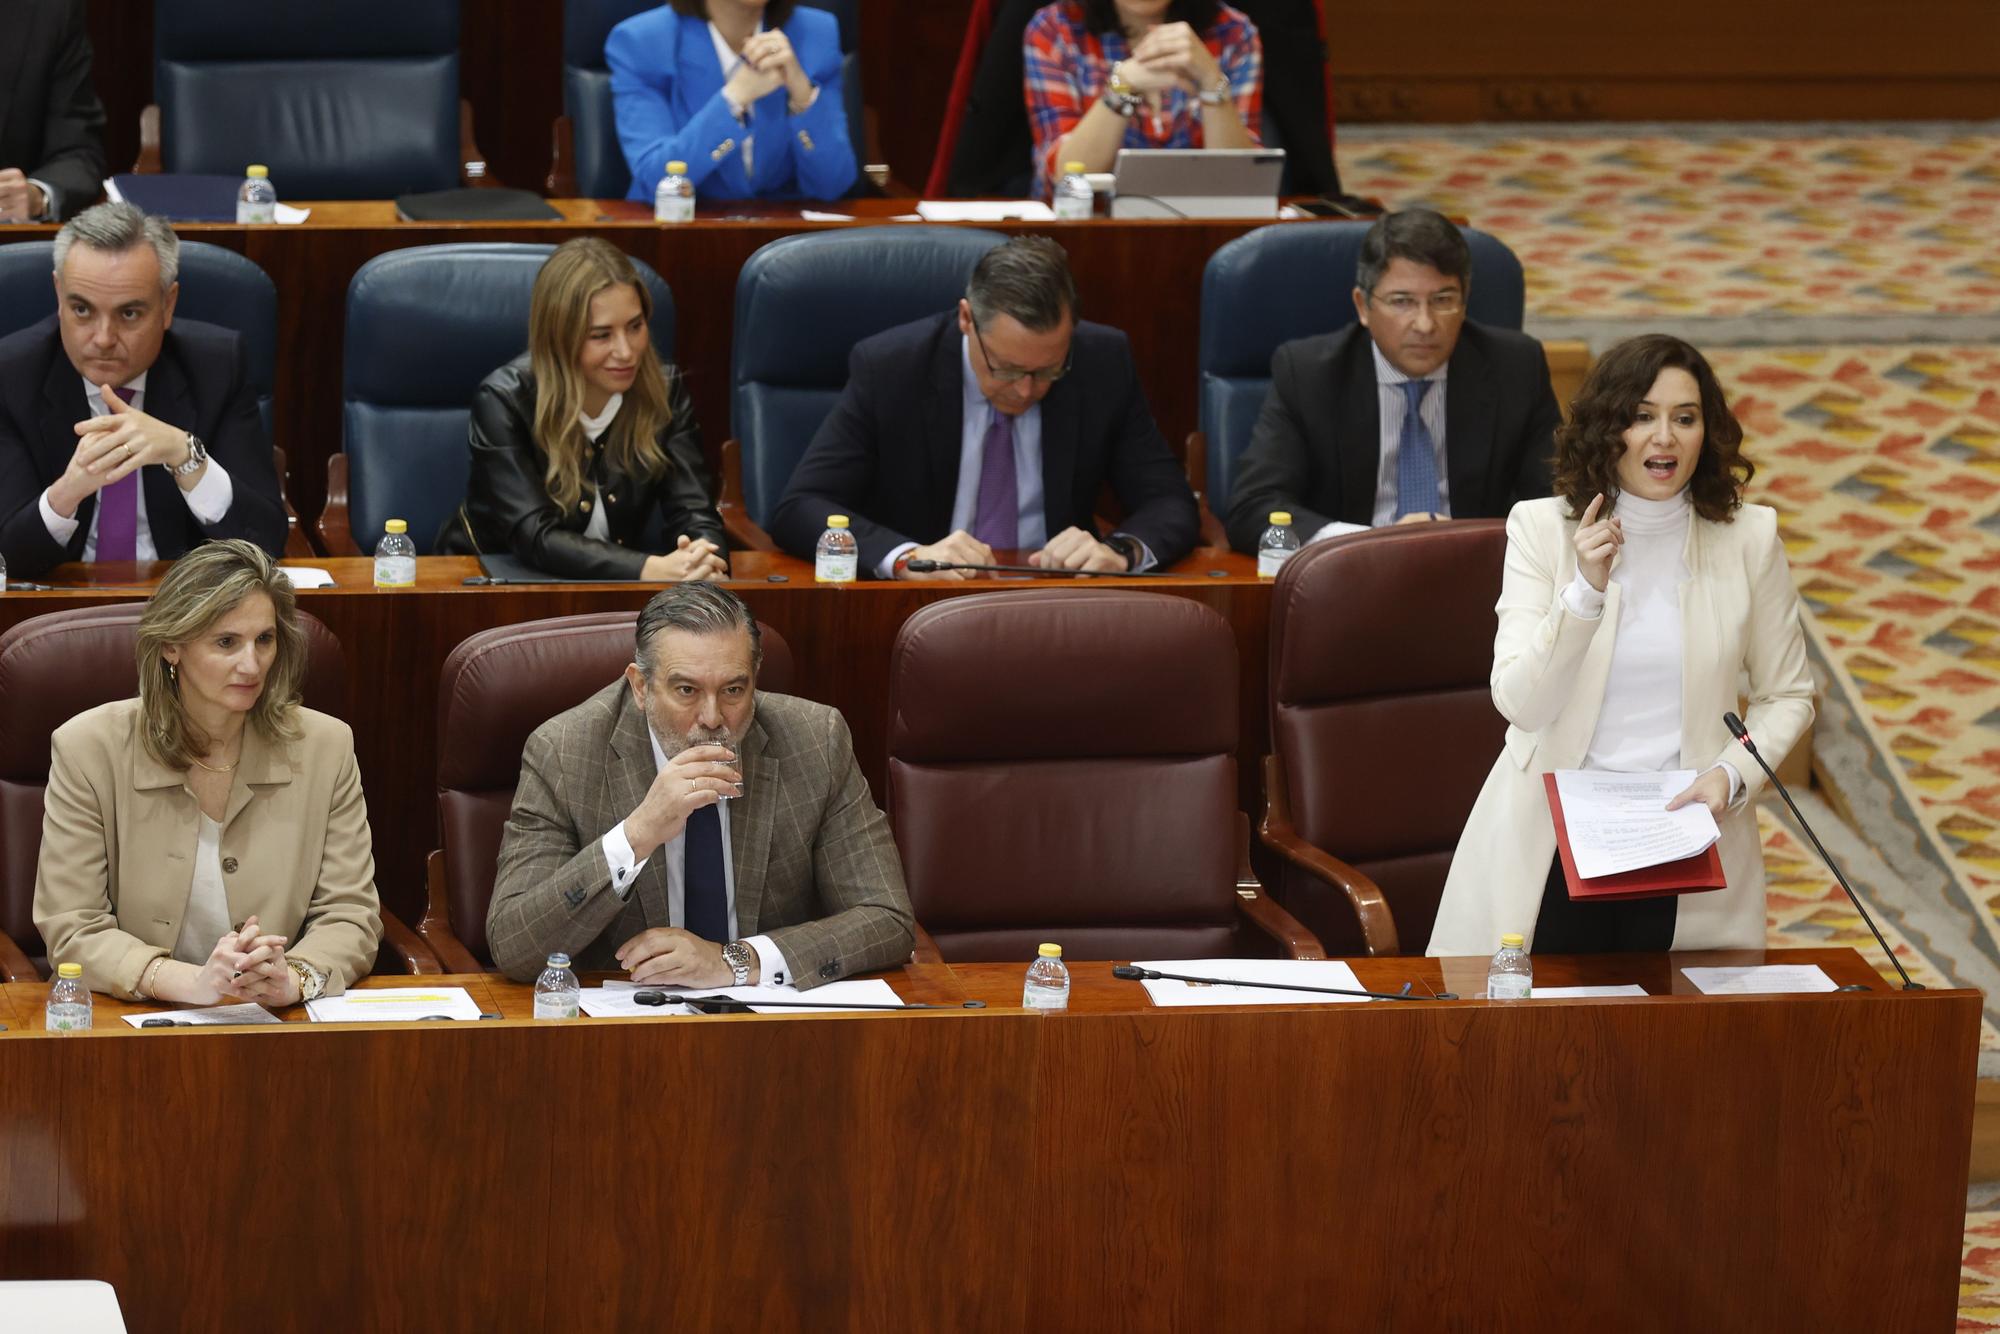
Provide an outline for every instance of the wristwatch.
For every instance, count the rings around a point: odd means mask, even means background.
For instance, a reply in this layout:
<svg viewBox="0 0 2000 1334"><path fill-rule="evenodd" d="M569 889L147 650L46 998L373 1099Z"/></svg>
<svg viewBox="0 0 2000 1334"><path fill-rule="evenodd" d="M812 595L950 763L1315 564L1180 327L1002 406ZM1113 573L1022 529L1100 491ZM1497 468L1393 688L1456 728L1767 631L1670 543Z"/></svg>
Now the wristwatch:
<svg viewBox="0 0 2000 1334"><path fill-rule="evenodd" d="M208 460L209 456L205 446L198 436L187 432L188 458L182 464L169 468L170 473L177 477L187 477L198 471Z"/></svg>
<svg viewBox="0 0 2000 1334"><path fill-rule="evenodd" d="M1137 89L1123 77L1122 61L1113 63L1109 72L1106 88L1102 99L1108 107L1121 117L1130 119L1143 100Z"/></svg>
<svg viewBox="0 0 2000 1334"><path fill-rule="evenodd" d="M294 958L287 958L286 963L297 981L301 1003L319 998L324 993L325 977L317 968L310 964Z"/></svg>
<svg viewBox="0 0 2000 1334"><path fill-rule="evenodd" d="M1232 90L1230 82L1226 74L1220 74L1212 85L1202 88L1197 95L1200 103L1209 106L1221 105L1230 98Z"/></svg>
<svg viewBox="0 0 2000 1334"><path fill-rule="evenodd" d="M1103 544L1121 553L1126 558L1128 571L1135 570L1141 555L1142 548L1138 540L1128 535L1114 534L1103 539Z"/></svg>
<svg viewBox="0 0 2000 1334"><path fill-rule="evenodd" d="M736 940L723 945L721 951L723 959L733 970L733 980L731 985L741 987L749 984L750 973L755 957L752 947L744 941Z"/></svg>

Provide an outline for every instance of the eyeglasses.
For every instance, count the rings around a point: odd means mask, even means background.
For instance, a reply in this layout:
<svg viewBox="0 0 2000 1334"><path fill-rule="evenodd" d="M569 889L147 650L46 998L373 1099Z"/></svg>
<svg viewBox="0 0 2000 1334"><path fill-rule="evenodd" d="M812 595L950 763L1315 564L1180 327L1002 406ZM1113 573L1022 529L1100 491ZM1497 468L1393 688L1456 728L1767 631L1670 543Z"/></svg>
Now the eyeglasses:
<svg viewBox="0 0 2000 1334"><path fill-rule="evenodd" d="M1427 309L1432 316L1441 318L1455 315L1464 308L1464 294L1454 289L1433 293L1427 300L1408 293L1394 293L1386 297L1379 297L1370 291L1370 299L1396 316L1406 318L1415 316L1420 309Z"/></svg>
<svg viewBox="0 0 2000 1334"><path fill-rule="evenodd" d="M1005 385L1015 384L1026 378L1043 385L1050 385L1063 378L1072 368L1074 347L1073 340L1061 365L1053 368L1035 370L1005 369L996 366L984 343L976 322L971 330L988 368L988 376L997 383Z"/></svg>

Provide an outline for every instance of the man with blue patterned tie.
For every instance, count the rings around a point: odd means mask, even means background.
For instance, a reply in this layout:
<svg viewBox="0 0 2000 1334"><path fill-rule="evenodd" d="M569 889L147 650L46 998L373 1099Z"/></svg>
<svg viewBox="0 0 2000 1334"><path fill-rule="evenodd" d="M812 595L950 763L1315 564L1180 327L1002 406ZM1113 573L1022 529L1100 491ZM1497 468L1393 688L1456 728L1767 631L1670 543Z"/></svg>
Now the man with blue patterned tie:
<svg viewBox="0 0 2000 1334"><path fill-rule="evenodd" d="M1232 546L1253 553L1272 510L1289 510L1297 532L1309 541L1388 524L1448 518L1504 517L1517 501L1549 495L1553 434L1560 419L1542 346L1527 335L1467 320L1472 258L1463 236L1449 220L1425 208L1388 214L1373 226L1362 242L1352 296L1359 323L1339 332L1286 342L1273 357L1272 381L1249 446L1240 460L1227 523Z"/></svg>
<svg viewBox="0 0 2000 1334"><path fill-rule="evenodd" d="M650 600L637 621L635 659L621 679L535 730L524 750L520 779L500 849L486 931L496 964L519 981L534 978L550 952L565 951L585 970L623 969L636 982L675 986L788 985L802 988L907 961L915 935L897 849L855 759L849 733L838 711L801 698L755 692L761 649L759 625L739 598L712 583L673 584Z"/></svg>

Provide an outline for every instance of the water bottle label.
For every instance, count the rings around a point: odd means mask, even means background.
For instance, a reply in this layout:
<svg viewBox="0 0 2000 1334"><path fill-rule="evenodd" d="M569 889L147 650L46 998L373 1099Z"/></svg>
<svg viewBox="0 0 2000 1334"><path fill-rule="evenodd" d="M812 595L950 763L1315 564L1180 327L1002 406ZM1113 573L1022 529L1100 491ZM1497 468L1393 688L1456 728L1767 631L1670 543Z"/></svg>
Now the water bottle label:
<svg viewBox="0 0 2000 1334"><path fill-rule="evenodd" d="M72 1032L88 1030L92 1026L91 1010L88 1005L67 1004L52 1004L47 1007L45 1015L45 1029L52 1032Z"/></svg>
<svg viewBox="0 0 2000 1334"><path fill-rule="evenodd" d="M1276 578L1281 566L1295 552L1284 549L1265 548L1259 550L1257 570L1259 578Z"/></svg>
<svg viewBox="0 0 2000 1334"><path fill-rule="evenodd" d="M858 575L858 556L853 554L817 555L815 563L815 580L820 583L841 583L856 582Z"/></svg>
<svg viewBox="0 0 2000 1334"><path fill-rule="evenodd" d="M414 557L379 557L375 560L374 583L377 588L401 588L414 587L416 580L416 562Z"/></svg>
<svg viewBox="0 0 2000 1334"><path fill-rule="evenodd" d="M1053 211L1057 220L1089 220L1093 215L1093 197L1087 194L1075 195L1064 192L1058 192Z"/></svg>
<svg viewBox="0 0 2000 1334"><path fill-rule="evenodd" d="M656 197L655 221L666 223L685 223L694 221L695 211L695 201L692 197L673 195L663 193Z"/></svg>
<svg viewBox="0 0 2000 1334"><path fill-rule="evenodd" d="M1516 973L1490 975L1488 983L1488 998L1497 1000L1529 998L1531 993L1531 979L1527 976Z"/></svg>
<svg viewBox="0 0 2000 1334"><path fill-rule="evenodd" d="M275 222L275 201L263 202L239 200L236 210L236 223L241 224L270 223Z"/></svg>
<svg viewBox="0 0 2000 1334"><path fill-rule="evenodd" d="M1067 1008L1068 990L1038 986L1031 983L1024 987L1023 1008L1038 1010L1063 1010Z"/></svg>
<svg viewBox="0 0 2000 1334"><path fill-rule="evenodd" d="M539 1020L564 1020L578 1018L580 1010L578 999L574 992L567 995L537 995L534 1000L534 1019Z"/></svg>

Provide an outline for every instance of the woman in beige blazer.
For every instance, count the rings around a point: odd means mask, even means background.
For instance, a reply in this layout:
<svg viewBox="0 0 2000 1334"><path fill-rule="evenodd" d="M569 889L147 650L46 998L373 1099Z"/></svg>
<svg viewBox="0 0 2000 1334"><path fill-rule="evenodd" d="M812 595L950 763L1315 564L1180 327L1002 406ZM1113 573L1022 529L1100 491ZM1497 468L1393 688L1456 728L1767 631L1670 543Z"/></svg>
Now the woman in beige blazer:
<svg viewBox="0 0 2000 1334"><path fill-rule="evenodd" d="M1763 858L1750 803L1764 775L1721 721L1747 692L1746 728L1773 763L1791 749L1814 717L1800 612L1773 510L1739 499L1753 467L1738 453L1742 432L1709 365L1697 350L1676 338L1651 334L1615 346L1596 364L1558 435L1553 498L1521 502L1512 511L1491 683L1496 706L1509 722L1505 742L1458 843L1427 952L1431 954L1490 954L1504 932L1520 932L1543 953L1762 947L1765 923ZM1542 774L1571 767L1630 772L1688 769L1698 778L1670 804L1705 803L1718 819L1727 889L1619 903L1571 903L1561 874Z"/></svg>
<svg viewBox="0 0 2000 1334"><path fill-rule="evenodd" d="M208 1004L241 1000L281 1006L340 991L371 968L382 932L369 828L349 727L298 703L306 656L291 584L266 553L248 542L227 540L202 546L178 560L145 609L138 635L139 695L88 710L55 730L34 902L34 917L54 963L78 962L90 986L123 998Z"/></svg>

